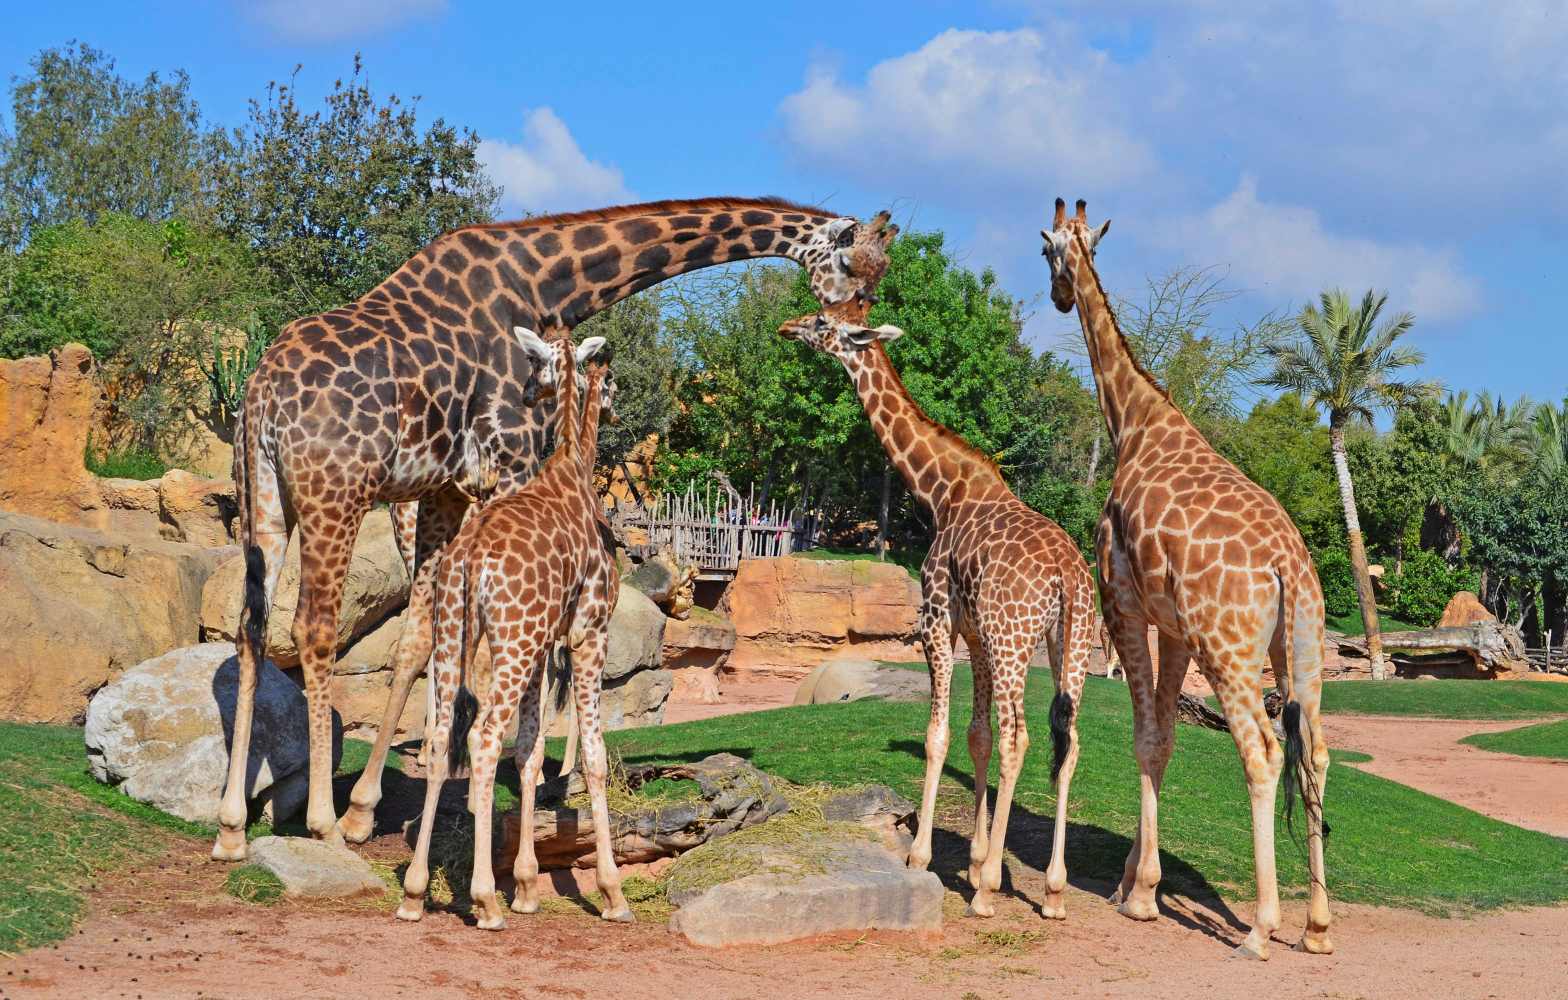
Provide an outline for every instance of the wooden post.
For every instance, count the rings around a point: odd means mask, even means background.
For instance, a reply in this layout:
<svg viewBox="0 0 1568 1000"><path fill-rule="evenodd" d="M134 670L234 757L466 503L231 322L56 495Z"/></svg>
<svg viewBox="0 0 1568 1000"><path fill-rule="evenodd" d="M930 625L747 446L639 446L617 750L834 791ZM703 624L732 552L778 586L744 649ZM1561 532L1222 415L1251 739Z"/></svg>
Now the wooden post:
<svg viewBox="0 0 1568 1000"><path fill-rule="evenodd" d="M887 539L889 527L889 512L891 487L892 467L890 463L885 463L881 485L880 510L878 524L877 549L877 556L879 561L885 560L887 548Z"/></svg>

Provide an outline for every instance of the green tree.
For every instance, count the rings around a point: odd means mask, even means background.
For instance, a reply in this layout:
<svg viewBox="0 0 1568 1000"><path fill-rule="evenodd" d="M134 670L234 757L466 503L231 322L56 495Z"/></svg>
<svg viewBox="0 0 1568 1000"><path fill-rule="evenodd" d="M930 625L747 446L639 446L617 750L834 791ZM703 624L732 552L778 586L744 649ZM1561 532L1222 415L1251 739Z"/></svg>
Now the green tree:
<svg viewBox="0 0 1568 1000"><path fill-rule="evenodd" d="M1316 410L1295 393L1286 393L1277 399L1259 401L1232 433L1225 434L1218 449L1251 479L1276 497L1302 533L1307 545L1315 552L1343 544L1344 536L1340 519L1338 494L1329 455L1329 433L1318 417Z"/></svg>
<svg viewBox="0 0 1568 1000"><path fill-rule="evenodd" d="M1331 450L1338 484L1374 676L1382 680L1386 672L1366 554L1346 452L1345 435L1347 426L1357 422L1370 424L1376 409L1392 409L1431 391L1424 383L1397 380L1397 373L1424 360L1420 351L1397 342L1414 324L1414 316L1406 311L1377 324L1387 296L1368 291L1359 305L1353 305L1343 291L1335 290L1322 293L1319 307L1308 304L1298 318L1300 337L1292 341L1275 341L1265 347L1274 367L1259 383L1298 394L1328 416Z"/></svg>
<svg viewBox="0 0 1568 1000"><path fill-rule="evenodd" d="M615 407L618 424L601 424L599 439L599 464L606 466L620 465L634 448L652 435L662 438L667 434L675 412L676 352L662 330L661 298L656 287L622 301L589 319L577 332L579 337L606 336L614 363L616 390ZM629 471L623 468L629 484L633 482Z"/></svg>
<svg viewBox="0 0 1568 1000"><path fill-rule="evenodd" d="M218 227L249 246L279 293L280 320L324 311L360 297L443 231L492 218L497 193L477 159L478 136L438 120L421 130L414 102L404 104L394 95L380 102L370 90L357 55L351 78L337 81L323 111L301 107L293 84L269 84L265 102L252 101L246 126L215 138L211 168L212 207Z"/></svg>
<svg viewBox="0 0 1568 1000"><path fill-rule="evenodd" d="M114 60L91 46L74 42L63 48L45 49L32 60L30 74L14 79L11 90L12 132L0 131L0 250L25 246L40 229L80 219L91 224L104 214L115 213L158 222L190 209L198 197L204 140L198 109L183 71L164 79L154 72L138 83L116 74Z"/></svg>

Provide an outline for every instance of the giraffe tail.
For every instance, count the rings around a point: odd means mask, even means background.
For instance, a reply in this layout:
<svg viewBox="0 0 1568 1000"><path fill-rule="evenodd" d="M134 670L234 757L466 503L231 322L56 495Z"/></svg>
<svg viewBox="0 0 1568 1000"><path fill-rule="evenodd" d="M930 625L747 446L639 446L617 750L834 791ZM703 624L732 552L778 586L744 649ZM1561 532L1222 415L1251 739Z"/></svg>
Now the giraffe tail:
<svg viewBox="0 0 1568 1000"><path fill-rule="evenodd" d="M244 550L246 570L243 587L243 600L236 646L242 672L254 677L264 659L269 609L266 594L267 569L264 555L256 540L256 468L259 457L259 446L251 425L252 409L249 391L235 430L234 475L237 487L238 529Z"/></svg>
<svg viewBox="0 0 1568 1000"><path fill-rule="evenodd" d="M1057 645L1059 662L1055 674L1058 689L1050 705L1049 718L1053 754L1052 765L1052 782L1056 784L1071 747L1071 730L1077 706L1069 688L1070 665L1068 659L1078 644L1074 642L1077 629L1089 627L1091 618L1074 605L1074 598L1067 593L1067 588L1062 586L1060 601L1060 639Z"/></svg>
<svg viewBox="0 0 1568 1000"><path fill-rule="evenodd" d="M468 762L468 736L479 714L480 703L472 689L472 661L479 635L479 608L472 577L473 568L471 562L453 545L449 556L461 560L462 624L459 640L459 684L453 707L453 721L448 751L451 771Z"/></svg>
<svg viewBox="0 0 1568 1000"><path fill-rule="evenodd" d="M1282 724L1284 734L1283 809L1286 826L1293 840L1298 838L1294 824L1295 805L1298 796L1310 816L1315 801L1321 811L1322 796L1308 762L1314 748L1307 745L1311 738L1310 731L1303 724L1301 705L1295 696L1295 619L1296 593L1287 573L1279 570L1281 600L1280 627L1283 631L1284 664L1281 677L1276 679L1284 697ZM1331 829L1325 819L1322 826L1325 842Z"/></svg>

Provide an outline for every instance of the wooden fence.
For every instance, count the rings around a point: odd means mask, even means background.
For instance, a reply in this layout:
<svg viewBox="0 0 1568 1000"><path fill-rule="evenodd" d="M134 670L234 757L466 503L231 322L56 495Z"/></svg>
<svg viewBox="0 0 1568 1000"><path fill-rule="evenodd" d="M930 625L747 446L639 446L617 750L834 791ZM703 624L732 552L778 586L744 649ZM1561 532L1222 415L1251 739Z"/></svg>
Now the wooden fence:
<svg viewBox="0 0 1568 1000"><path fill-rule="evenodd" d="M732 577L742 559L778 557L813 547L817 526L817 517L795 509L785 510L772 500L764 510L757 501L754 487L745 497L710 488L700 491L693 487L683 494L661 494L653 500L644 516L637 519L647 532L649 552L668 552L679 565L696 565L700 578L719 579Z"/></svg>

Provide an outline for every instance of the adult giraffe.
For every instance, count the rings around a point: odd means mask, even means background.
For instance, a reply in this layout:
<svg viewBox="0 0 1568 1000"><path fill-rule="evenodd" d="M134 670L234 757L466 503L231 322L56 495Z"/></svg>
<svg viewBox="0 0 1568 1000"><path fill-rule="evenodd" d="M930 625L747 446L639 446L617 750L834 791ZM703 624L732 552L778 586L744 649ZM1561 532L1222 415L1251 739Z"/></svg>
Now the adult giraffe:
<svg viewBox="0 0 1568 1000"><path fill-rule="evenodd" d="M814 293L824 302L842 302L867 289L856 277L882 248L876 241L857 241L857 220L777 199L714 199L652 203L462 228L438 238L356 303L285 326L249 380L234 449L242 544L247 564L238 651L240 679L228 772L213 857L225 861L245 858L246 797L256 669L264 654L266 623L291 529L300 529L301 587L293 631L301 655L309 713L310 771L306 826L318 838L338 839L331 793L329 672L346 569L361 519L375 502L419 501L416 586L425 564L454 534L468 502L453 481L464 474L465 454L490 454L501 473L500 492L529 479L539 465L549 404L537 408L529 385L536 369L509 332L518 325L555 338L616 301L674 275L724 262L770 256L792 259L808 268Z"/></svg>
<svg viewBox="0 0 1568 1000"><path fill-rule="evenodd" d="M921 636L931 676L931 712L926 738L926 763L919 828L907 863L921 869L930 862L936 795L949 741L949 697L956 637L965 637L973 668L973 710L967 738L975 776L975 816L969 879L975 891L970 910L981 917L994 915L994 894L1000 889L1006 830L1015 785L1029 744L1023 709L1028 660L1045 637L1057 692L1050 709L1058 808L1043 913L1056 920L1065 917L1062 895L1066 885L1065 848L1068 793L1078 754L1075 716L1087 672L1094 622L1092 577L1075 543L1058 525L1024 505L1009 489L993 462L950 430L927 416L910 396L882 346L904 332L890 325L873 330L833 314L865 314L865 308L856 303L783 323L779 333L838 359L848 373L875 433L915 497L930 512L936 528L922 570ZM987 831L987 777L993 738L991 707L994 699L1000 731L1000 773L995 812Z"/></svg>
<svg viewBox="0 0 1568 1000"><path fill-rule="evenodd" d="M1215 451L1129 351L1093 265L1094 249L1110 225L1089 228L1082 199L1070 219L1058 198L1052 230L1042 231L1054 305L1064 314L1077 306L1107 427L1116 452L1117 472L1096 533L1102 610L1122 664L1133 704L1135 749L1141 780L1141 821L1118 888L1111 898L1123 914L1142 921L1157 918L1156 890L1160 879L1157 814L1160 785L1173 748L1176 701L1190 661L1195 661L1220 700L1243 763L1251 804L1257 890L1256 920L1236 954L1265 960L1280 919L1274 849L1274 810L1277 779L1285 767L1287 819L1297 779L1306 808L1311 879L1309 913L1299 948L1313 953L1330 953L1328 898L1324 879L1322 797L1329 757L1319 722L1324 615L1320 585L1300 533L1276 500ZM1283 753L1263 706L1262 669L1270 662L1285 703ZM1160 666L1156 685L1146 637L1150 623L1158 628Z"/></svg>

